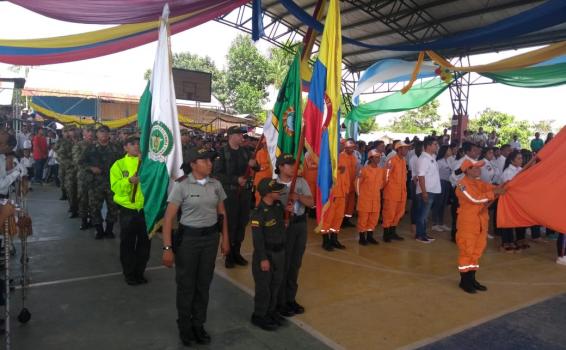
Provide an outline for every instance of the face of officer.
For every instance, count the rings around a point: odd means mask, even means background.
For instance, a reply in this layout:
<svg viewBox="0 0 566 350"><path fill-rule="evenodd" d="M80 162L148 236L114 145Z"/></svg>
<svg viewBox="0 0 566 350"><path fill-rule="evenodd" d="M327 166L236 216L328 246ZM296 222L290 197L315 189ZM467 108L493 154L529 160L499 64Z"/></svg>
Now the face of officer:
<svg viewBox="0 0 566 350"><path fill-rule="evenodd" d="M109 141L109 134L107 131L103 130L100 130L96 132L96 136L99 143L100 142L102 144L107 144Z"/></svg>
<svg viewBox="0 0 566 350"><path fill-rule="evenodd" d="M274 201L280 200L280 193L278 192L271 192L265 195L268 196Z"/></svg>
<svg viewBox="0 0 566 350"><path fill-rule="evenodd" d="M237 133L235 134L229 135L229 141L231 145L240 146L243 144L243 134Z"/></svg>
<svg viewBox="0 0 566 350"><path fill-rule="evenodd" d="M198 159L195 161L190 163L193 174L196 178L203 178L209 176L212 170L212 164L211 159L207 158L205 159Z"/></svg>
<svg viewBox="0 0 566 350"><path fill-rule="evenodd" d="M380 161L381 154L374 156L369 159L370 164L375 165L379 165Z"/></svg>
<svg viewBox="0 0 566 350"><path fill-rule="evenodd" d="M92 141L93 139L93 132L90 130L84 130L83 133L83 139L87 141Z"/></svg>
<svg viewBox="0 0 566 350"><path fill-rule="evenodd" d="M477 167L470 167L466 172L466 174L470 177L475 179L480 177L481 173L481 168Z"/></svg>
<svg viewBox="0 0 566 350"><path fill-rule="evenodd" d="M408 154L409 148L410 147L404 146L400 147L397 148L397 153L401 155L403 157L404 157Z"/></svg>
<svg viewBox="0 0 566 350"><path fill-rule="evenodd" d="M133 142L129 142L124 146L124 150L126 151L128 155L133 157L137 157L140 155L139 142L140 141L135 141Z"/></svg>

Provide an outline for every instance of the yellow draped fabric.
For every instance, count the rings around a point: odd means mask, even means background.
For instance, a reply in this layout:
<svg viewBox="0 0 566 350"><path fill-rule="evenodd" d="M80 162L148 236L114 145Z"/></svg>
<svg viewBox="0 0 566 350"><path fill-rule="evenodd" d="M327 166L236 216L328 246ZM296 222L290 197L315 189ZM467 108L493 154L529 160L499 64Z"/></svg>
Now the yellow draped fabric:
<svg viewBox="0 0 566 350"><path fill-rule="evenodd" d="M421 68L422 63L424 60L424 56L425 58L424 52L420 52L412 74L411 79L408 84L404 87L402 88L401 93L404 94L408 91L410 90L417 78L419 72Z"/></svg>

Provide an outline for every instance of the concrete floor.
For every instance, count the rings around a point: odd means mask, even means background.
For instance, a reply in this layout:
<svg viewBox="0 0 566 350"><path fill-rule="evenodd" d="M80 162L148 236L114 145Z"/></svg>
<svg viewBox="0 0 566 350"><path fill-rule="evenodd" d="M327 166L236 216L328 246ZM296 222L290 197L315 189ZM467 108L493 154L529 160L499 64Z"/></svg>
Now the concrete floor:
<svg viewBox="0 0 566 350"><path fill-rule="evenodd" d="M226 270L219 259L212 288L207 327L213 337L212 349L316 349L320 348L371 349L418 348L424 346L431 349L474 348L475 340L479 328L505 317L529 310L566 292L566 268L554 264L554 243L533 244L531 249L521 254L508 255L497 251L497 241L490 241L477 278L489 287L487 294L467 295L457 287L456 248L448 239L448 233L434 235L439 239L431 245L422 245L409 238L408 228L405 223L399 228L407 241L360 248L354 229L345 230L341 240L348 248L344 251L326 252L321 249L319 236L311 233L301 272L298 300L308 311L277 333L261 331L250 325L253 283L249 267ZM57 200L59 193L54 187L45 186L36 188L29 201L35 232L30 244L32 279L29 306L33 319L26 325L16 324L13 336L13 349L174 349L182 347L176 336L173 271L160 266L161 244L157 238L152 248L148 286L128 287L122 279L118 257L118 240L93 241L93 231L78 231L79 220L67 218L66 203ZM511 337L499 332L494 348L517 348L517 339L524 339L529 348L549 348L566 342L553 333L538 332L538 337L529 337L529 327L516 327ZM554 313L566 314L563 302L550 302L559 309L541 307L536 313L540 327L556 328ZM251 257L251 240L247 236L243 251ZM14 316L20 310L17 290L14 295ZM517 317L514 324L526 324L527 318Z"/></svg>

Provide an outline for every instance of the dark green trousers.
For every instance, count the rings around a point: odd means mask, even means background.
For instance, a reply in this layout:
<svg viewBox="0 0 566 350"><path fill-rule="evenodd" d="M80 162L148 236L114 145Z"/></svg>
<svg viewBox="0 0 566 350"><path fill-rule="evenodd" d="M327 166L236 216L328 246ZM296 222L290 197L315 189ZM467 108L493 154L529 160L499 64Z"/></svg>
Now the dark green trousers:
<svg viewBox="0 0 566 350"><path fill-rule="evenodd" d="M211 234L197 237L186 235L183 235L182 242L176 248L175 260L176 268L176 278L177 292L176 299L179 327L202 326L206 321L207 310L209 298L209 289L213 276L220 237L219 234Z"/></svg>
<svg viewBox="0 0 566 350"><path fill-rule="evenodd" d="M278 295L282 282L284 273L285 251L283 250L277 252L267 252L268 259L270 263L270 271L262 271L260 267L260 261L254 253L252 264L252 273L254 278L255 284L254 309L254 314L261 317L275 311L277 305Z"/></svg>
<svg viewBox="0 0 566 350"><path fill-rule="evenodd" d="M289 302L295 302L295 300L298 288L298 280L299 272L306 247L307 239L307 224L305 220L304 222L290 223L290 224L286 231L285 266L283 281L279 294L278 304L283 305Z"/></svg>

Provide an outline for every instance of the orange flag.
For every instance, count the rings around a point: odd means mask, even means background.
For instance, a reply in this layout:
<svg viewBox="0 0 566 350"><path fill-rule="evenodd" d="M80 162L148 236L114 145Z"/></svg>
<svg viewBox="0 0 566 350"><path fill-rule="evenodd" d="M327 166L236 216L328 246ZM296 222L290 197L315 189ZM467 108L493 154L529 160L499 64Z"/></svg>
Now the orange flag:
<svg viewBox="0 0 566 350"><path fill-rule="evenodd" d="M566 126L537 154L538 162L531 167L520 173L506 185L507 192L499 198L497 213L497 227L526 227L538 225L550 228L558 232L566 233Z"/></svg>

